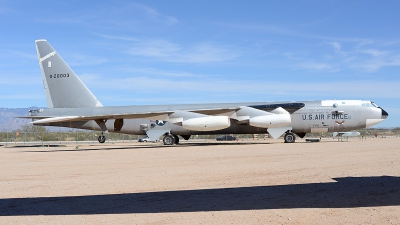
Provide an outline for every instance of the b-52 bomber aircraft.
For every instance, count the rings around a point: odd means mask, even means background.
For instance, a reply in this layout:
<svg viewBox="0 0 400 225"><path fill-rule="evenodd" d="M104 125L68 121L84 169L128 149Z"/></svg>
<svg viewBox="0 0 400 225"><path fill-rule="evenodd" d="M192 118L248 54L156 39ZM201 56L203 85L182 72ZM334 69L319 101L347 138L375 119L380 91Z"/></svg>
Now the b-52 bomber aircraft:
<svg viewBox="0 0 400 225"><path fill-rule="evenodd" d="M162 136L164 145L171 145L179 143L179 135L187 141L191 135L214 134L258 134L267 133L276 139L284 134L284 142L289 143L295 142L296 135L302 138L308 133L335 132L344 132L368 127L385 120L388 116L387 112L369 100L331 100L280 102L257 102L210 104L149 105L135 106L103 106L61 57L46 40L35 40L48 108L33 110L29 110L29 116L23 117L32 119L33 125L66 127L102 131L97 140L101 143L106 142L104 131L128 134L146 135L152 140L156 140Z"/></svg>

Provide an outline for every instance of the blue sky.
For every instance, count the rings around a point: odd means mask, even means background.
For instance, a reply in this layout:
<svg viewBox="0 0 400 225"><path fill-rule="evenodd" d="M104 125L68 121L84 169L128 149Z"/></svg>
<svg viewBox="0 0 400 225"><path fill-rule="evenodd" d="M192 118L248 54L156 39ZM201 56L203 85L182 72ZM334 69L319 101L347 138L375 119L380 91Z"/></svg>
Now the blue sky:
<svg viewBox="0 0 400 225"><path fill-rule="evenodd" d="M313 100L326 99L362 99L374 101L389 113L389 119L375 127L400 127L400 17L398 1L247 1L118 1L49 1L45 0L29 1L0 0L0 107L17 108L33 106L46 107L46 103L34 43L35 39L47 39L50 43L105 106L125 105L221 102Z"/></svg>

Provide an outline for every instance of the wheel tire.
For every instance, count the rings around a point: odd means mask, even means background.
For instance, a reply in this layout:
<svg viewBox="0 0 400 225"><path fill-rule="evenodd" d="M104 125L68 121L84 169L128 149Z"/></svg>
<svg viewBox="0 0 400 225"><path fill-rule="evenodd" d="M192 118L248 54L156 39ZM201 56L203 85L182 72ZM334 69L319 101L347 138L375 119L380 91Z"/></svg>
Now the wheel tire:
<svg viewBox="0 0 400 225"><path fill-rule="evenodd" d="M173 145L175 142L175 138L171 135L166 135L163 139L164 146L165 145Z"/></svg>
<svg viewBox="0 0 400 225"><path fill-rule="evenodd" d="M296 138L294 134L295 133L287 133L284 138L286 144L287 143L294 143Z"/></svg>
<svg viewBox="0 0 400 225"><path fill-rule="evenodd" d="M105 136L104 135L100 135L98 138L98 142L100 143L104 143L106 140Z"/></svg>
<svg viewBox="0 0 400 225"><path fill-rule="evenodd" d="M177 135L173 135L173 136L175 140L175 144L179 144L179 137Z"/></svg>

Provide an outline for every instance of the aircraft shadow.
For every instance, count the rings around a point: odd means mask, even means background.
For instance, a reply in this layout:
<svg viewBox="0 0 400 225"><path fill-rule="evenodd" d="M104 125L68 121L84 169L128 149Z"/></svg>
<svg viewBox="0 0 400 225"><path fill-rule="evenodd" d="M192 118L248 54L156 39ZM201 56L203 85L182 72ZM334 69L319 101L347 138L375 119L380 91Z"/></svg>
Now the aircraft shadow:
<svg viewBox="0 0 400 225"><path fill-rule="evenodd" d="M98 148L86 148L84 147L80 148L62 149L61 150L57 149L56 150L49 148L45 150L27 150L22 152L44 153L49 153L54 152L52 153L59 152L77 152L94 151L113 150L129 150L134 148L124 147L103 147L99 146Z"/></svg>
<svg viewBox="0 0 400 225"><path fill-rule="evenodd" d="M113 147L102 147L101 145L93 146L90 148L83 146L81 148L61 149L55 149L49 148L46 146L22 146L19 148L26 147L24 148L35 147L42 147L46 149L47 150L27 150L22 152L34 152L38 153L51 152L70 152L89 151L112 150L123 150L142 149L165 148L178 147L182 147L209 146L219 146L224 145L222 146L244 145L268 145L272 143L242 143L238 142L226 143L220 143L212 142L210 143L187 143L175 145L168 146L164 145L153 145L149 144L135 145L117 146ZM64 146L59 146L62 147Z"/></svg>
<svg viewBox="0 0 400 225"><path fill-rule="evenodd" d="M48 197L33 197L0 199L0 216L54 215L71 215L147 213L190 212L273 209L314 208L344 208L365 207L400 206L400 177L386 176L380 177L356 177L334 178L336 182L265 186L223 188L190 190L167 191L138 193L111 194L82 196Z"/></svg>
<svg viewBox="0 0 400 225"><path fill-rule="evenodd" d="M9 147L11 148L33 148L48 147L54 148L55 147L66 147L66 145L58 144L49 144L41 145L43 144L40 144L36 145L17 145Z"/></svg>

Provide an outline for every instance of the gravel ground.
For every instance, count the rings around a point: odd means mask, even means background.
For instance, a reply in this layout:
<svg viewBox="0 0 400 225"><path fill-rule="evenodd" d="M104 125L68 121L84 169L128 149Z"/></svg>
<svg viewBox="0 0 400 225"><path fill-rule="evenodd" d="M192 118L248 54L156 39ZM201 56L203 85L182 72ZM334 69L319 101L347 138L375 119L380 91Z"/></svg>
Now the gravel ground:
<svg viewBox="0 0 400 225"><path fill-rule="evenodd" d="M342 142L332 139L323 139L318 143L310 143L300 140L294 144L283 144L281 140L222 142L184 142L176 146L164 146L160 143L141 143L89 144L46 147L36 146L18 146L0 147L0 224L36 224L40 223L61 224L237 224L400 224L400 138L372 138L365 141L355 138Z"/></svg>

